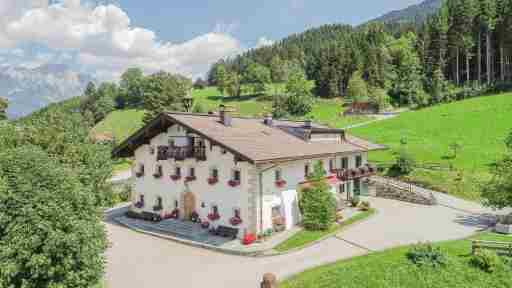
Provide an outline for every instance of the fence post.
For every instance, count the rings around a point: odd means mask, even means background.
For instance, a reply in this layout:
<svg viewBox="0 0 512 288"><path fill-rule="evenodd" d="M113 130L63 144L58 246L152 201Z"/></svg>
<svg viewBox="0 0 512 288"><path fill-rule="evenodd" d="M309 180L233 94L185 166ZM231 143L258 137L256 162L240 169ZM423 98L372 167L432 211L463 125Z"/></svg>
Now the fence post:
<svg viewBox="0 0 512 288"><path fill-rule="evenodd" d="M277 279L275 275L271 273L267 273L263 275L263 280L260 287L263 288L278 288L277 281Z"/></svg>

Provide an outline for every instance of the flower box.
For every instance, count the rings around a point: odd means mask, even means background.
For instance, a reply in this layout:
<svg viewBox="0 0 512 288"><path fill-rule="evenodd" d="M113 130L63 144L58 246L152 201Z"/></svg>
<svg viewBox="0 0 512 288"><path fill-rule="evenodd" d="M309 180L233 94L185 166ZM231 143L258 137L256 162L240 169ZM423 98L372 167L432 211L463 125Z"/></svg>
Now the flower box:
<svg viewBox="0 0 512 288"><path fill-rule="evenodd" d="M170 176L171 180L176 181L180 180L181 178L181 176L179 175L172 175Z"/></svg>
<svg viewBox="0 0 512 288"><path fill-rule="evenodd" d="M229 180L231 181L228 181L228 185L231 187L235 187L240 186L240 181L233 180Z"/></svg>
<svg viewBox="0 0 512 288"><path fill-rule="evenodd" d="M140 209L144 207L144 203L140 201L134 204L135 209L136 208Z"/></svg>
<svg viewBox="0 0 512 288"><path fill-rule="evenodd" d="M216 221L220 219L220 215L217 213L212 213L208 214L208 219L211 221Z"/></svg>
<svg viewBox="0 0 512 288"><path fill-rule="evenodd" d="M218 178L217 178L212 177L208 178L208 184L211 185L216 185L214 184L218 183Z"/></svg>
<svg viewBox="0 0 512 288"><path fill-rule="evenodd" d="M166 215L166 219L178 219L179 217L179 208L178 210L177 208L173 210L170 214Z"/></svg>
<svg viewBox="0 0 512 288"><path fill-rule="evenodd" d="M241 224L242 223L242 219L239 217L235 217L237 216L233 217L230 220L230 224L233 226L237 226Z"/></svg>
<svg viewBox="0 0 512 288"><path fill-rule="evenodd" d="M275 185L279 188L285 187L284 186L288 183L284 180L279 180L275 182Z"/></svg>
<svg viewBox="0 0 512 288"><path fill-rule="evenodd" d="M188 176L185 178L185 182L188 182L186 183L194 181L197 179L196 176Z"/></svg>

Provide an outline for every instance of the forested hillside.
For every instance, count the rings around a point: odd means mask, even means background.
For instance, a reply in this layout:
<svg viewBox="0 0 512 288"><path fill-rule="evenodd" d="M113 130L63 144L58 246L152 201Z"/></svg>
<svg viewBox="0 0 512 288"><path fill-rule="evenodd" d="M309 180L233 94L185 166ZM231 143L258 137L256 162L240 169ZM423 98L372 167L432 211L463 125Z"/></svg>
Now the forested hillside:
<svg viewBox="0 0 512 288"><path fill-rule="evenodd" d="M370 101L380 106L399 105L425 106L481 94L491 90L504 90L510 88L509 83L512 77L512 0L449 0L434 14L427 17L423 23L385 23L374 22L354 28L346 25L327 25L285 38L273 45L252 50L234 58L221 60L211 68L208 79L210 84L224 86L236 85L250 82L249 72L260 71L270 74L273 82L286 81L288 67L302 67L308 79L315 82L315 95L321 97L346 97L353 101ZM426 2L424 7L435 7L436 2Z"/></svg>
<svg viewBox="0 0 512 288"><path fill-rule="evenodd" d="M419 4L410 6L404 9L390 12L383 15L371 21L373 22L394 23L404 23L408 22L421 23L429 16L436 13L441 6L442 6L443 0L427 0Z"/></svg>

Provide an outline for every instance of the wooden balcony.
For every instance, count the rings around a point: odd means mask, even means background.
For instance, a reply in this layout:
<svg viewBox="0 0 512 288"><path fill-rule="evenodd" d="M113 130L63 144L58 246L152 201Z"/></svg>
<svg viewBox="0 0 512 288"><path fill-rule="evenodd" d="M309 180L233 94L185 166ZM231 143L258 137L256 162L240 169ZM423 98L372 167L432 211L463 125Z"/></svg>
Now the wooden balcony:
<svg viewBox="0 0 512 288"><path fill-rule="evenodd" d="M207 160L205 147L197 147L187 146L181 147L159 146L158 149L157 160L166 160L173 159L176 161L183 161L187 159L195 159L198 161L205 161Z"/></svg>
<svg viewBox="0 0 512 288"><path fill-rule="evenodd" d="M371 176L375 174L377 170L375 167L367 164L358 168L346 169L336 169L335 172L337 176L338 179L342 181L347 181L357 179L366 178Z"/></svg>

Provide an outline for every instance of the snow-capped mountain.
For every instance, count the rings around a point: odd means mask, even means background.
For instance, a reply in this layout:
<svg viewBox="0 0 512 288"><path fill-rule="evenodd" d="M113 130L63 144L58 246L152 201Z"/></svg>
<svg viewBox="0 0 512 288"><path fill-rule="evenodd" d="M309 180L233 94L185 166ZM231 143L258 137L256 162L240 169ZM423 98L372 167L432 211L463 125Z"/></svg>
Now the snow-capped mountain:
<svg viewBox="0 0 512 288"><path fill-rule="evenodd" d="M49 104L49 103L61 101L72 97L81 95L88 83L95 80L90 75L79 73L69 69L66 65L56 64L48 64L32 69L21 67L0 67L0 97L9 99L8 117L13 118L20 117Z"/></svg>

